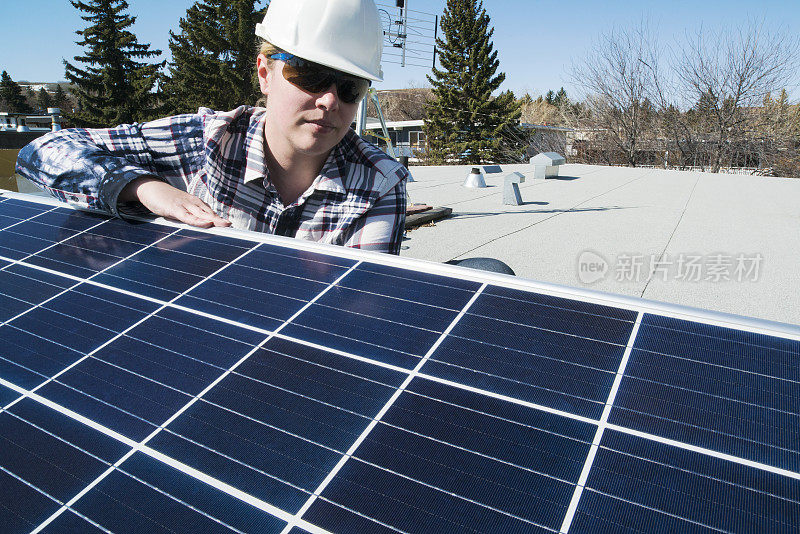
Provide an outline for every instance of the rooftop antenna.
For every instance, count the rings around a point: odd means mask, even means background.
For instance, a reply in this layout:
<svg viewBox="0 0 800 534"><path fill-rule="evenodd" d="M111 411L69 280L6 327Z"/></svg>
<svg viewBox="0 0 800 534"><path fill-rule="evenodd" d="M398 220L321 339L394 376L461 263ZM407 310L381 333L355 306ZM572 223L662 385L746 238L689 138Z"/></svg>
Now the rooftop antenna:
<svg viewBox="0 0 800 534"><path fill-rule="evenodd" d="M435 40L437 36L438 24L438 16L428 13L409 9L409 0L395 0L394 5L381 3L376 4L382 19L384 39L383 62L398 64L402 67L435 67Z"/></svg>
<svg viewBox="0 0 800 534"><path fill-rule="evenodd" d="M409 0L395 0L394 5L389 4L377 3L382 22L384 39L383 63L391 63L398 64L402 67L419 67L428 68L434 66L436 54L435 46L438 24L438 16L423 12L409 10ZM362 136L366 128L366 121L367 107L370 97L366 97L362 100L356 119L356 132ZM372 98L377 108L382 130L387 131L386 124L381 110L376 98Z"/></svg>
<svg viewBox="0 0 800 534"><path fill-rule="evenodd" d="M392 21L392 25L383 33L391 40L393 40L393 46L401 49L400 67L406 67L406 48L405 44L408 36L407 32L408 20L408 11L405 6L406 0L396 0L396 6L399 10L400 14L399 18ZM395 26L397 27L395 32Z"/></svg>

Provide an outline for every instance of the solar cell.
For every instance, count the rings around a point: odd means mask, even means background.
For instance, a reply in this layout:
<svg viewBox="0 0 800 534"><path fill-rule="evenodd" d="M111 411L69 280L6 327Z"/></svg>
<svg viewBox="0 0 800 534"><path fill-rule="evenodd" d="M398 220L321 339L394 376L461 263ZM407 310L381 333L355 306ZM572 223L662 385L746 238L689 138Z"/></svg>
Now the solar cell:
<svg viewBox="0 0 800 534"><path fill-rule="evenodd" d="M796 531L800 526L800 332L798 328L681 309L367 253L228 231L204 232L153 222L131 224L35 200L0 196L0 523L7 532L401 532Z"/></svg>
<svg viewBox="0 0 800 534"><path fill-rule="evenodd" d="M73 511L69 510L61 515L42 529L40 532L47 533L78 532L89 534L94 533L100 534L106 532L106 530L82 517Z"/></svg>
<svg viewBox="0 0 800 534"><path fill-rule="evenodd" d="M758 531L771 532L796 532L800 525L796 498L800 489L800 481L788 479L785 486L776 483L775 476L760 473L748 466L728 466L718 459L686 451L677 454L665 445L652 442L611 430L604 439L588 482L586 496L591 493L596 507L623 507L628 509L618 521L627 527L657 525L665 521L674 524L676 530L718 530L732 532ZM602 531L602 523L584 513L592 507L588 502L575 531ZM747 487L754 482L763 488ZM743 506L736 503L748 503Z"/></svg>
<svg viewBox="0 0 800 534"><path fill-rule="evenodd" d="M0 278L3 290L0 300L0 322L6 321L29 308L33 305L37 305L61 292L75 283L57 275L44 272L18 265L9 264L4 262L0 267Z"/></svg>
<svg viewBox="0 0 800 534"><path fill-rule="evenodd" d="M786 340L772 339L768 336L748 336L719 327L691 325L684 321L645 317L610 419L611 423L651 433L797 472L800 468L800 388L797 369L800 343L787 344ZM749 337L750 343L742 342Z"/></svg>
<svg viewBox="0 0 800 534"><path fill-rule="evenodd" d="M345 273L356 262L348 261L317 261L297 255L286 254L281 248L262 246L182 296L176 303L198 310L264 329L275 329L296 312L308 301Z"/></svg>

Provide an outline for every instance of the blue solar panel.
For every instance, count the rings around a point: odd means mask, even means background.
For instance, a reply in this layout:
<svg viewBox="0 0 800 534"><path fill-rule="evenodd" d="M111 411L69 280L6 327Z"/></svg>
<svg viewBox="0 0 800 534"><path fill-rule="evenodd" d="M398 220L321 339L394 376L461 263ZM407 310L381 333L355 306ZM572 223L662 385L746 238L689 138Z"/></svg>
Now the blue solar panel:
<svg viewBox="0 0 800 534"><path fill-rule="evenodd" d="M534 286L528 282L265 236L192 230L153 223L134 224L25 199L0 197L0 524L5 532L416 532L797 531L800 527L800 329L681 310L681 314L643 302Z"/></svg>
<svg viewBox="0 0 800 534"><path fill-rule="evenodd" d="M777 476L742 465L731 465L714 457L688 452L677 455L668 446L610 430L596 458L585 496L592 495L591 499L576 520L576 530L597 531L604 530L602 522L589 514L592 507L626 510L620 516L620 525L641 530L671 524L676 531L699 530L700 525L728 532L796 532L800 525L796 502L800 485L797 480L782 480Z"/></svg>

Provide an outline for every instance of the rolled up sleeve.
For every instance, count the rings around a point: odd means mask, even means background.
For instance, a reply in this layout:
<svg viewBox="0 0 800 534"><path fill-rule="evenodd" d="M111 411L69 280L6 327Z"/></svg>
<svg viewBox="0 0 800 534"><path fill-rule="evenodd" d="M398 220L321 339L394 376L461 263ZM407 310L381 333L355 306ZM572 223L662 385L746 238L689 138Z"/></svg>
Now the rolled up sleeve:
<svg viewBox="0 0 800 534"><path fill-rule="evenodd" d="M100 210L118 216L122 215L118 201L119 194L127 184L139 177L153 176L185 191L192 175L202 163L203 116L198 114L176 116L140 124L123 125L107 129L68 129L50 133L32 142L20 151L17 161L17 172L61 200L80 207Z"/></svg>

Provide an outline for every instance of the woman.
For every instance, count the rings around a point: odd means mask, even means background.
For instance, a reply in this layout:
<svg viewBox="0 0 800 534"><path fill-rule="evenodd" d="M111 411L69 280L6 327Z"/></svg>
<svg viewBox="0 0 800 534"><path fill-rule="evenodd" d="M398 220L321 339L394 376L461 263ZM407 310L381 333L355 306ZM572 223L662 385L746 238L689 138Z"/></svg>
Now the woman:
<svg viewBox="0 0 800 534"><path fill-rule="evenodd" d="M405 181L409 171L358 136L349 128L371 81L381 81L382 28L373 0L273 0L262 24L255 31L264 41L257 59L257 77L266 107L241 107L225 113L202 108L196 114L171 117L151 122L96 130L72 129L48 134L21 150L17 164L17 171L64 201L122 216L142 206L155 214L200 227L226 226L398 254L405 217Z"/></svg>

